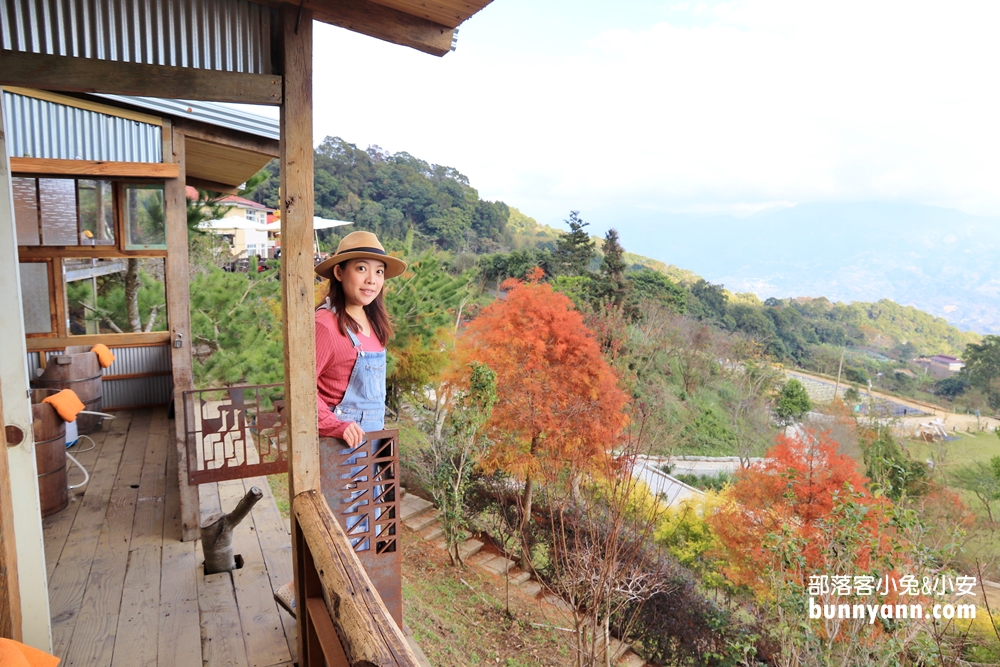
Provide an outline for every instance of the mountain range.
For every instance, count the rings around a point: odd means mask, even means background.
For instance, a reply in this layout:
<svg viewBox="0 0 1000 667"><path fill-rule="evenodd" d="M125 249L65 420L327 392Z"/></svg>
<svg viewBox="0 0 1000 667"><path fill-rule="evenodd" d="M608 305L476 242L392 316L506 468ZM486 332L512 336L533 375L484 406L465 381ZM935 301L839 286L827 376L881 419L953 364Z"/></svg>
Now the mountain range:
<svg viewBox="0 0 1000 667"><path fill-rule="evenodd" d="M713 283L723 283L730 292L753 292L763 299L770 297L824 296L833 301L875 301L886 298L942 317L958 327L980 333L1000 333L1000 218L983 217L940 207L887 203L827 204L814 203L764 211L749 217L670 214L649 216L619 228L624 248L695 272Z"/></svg>

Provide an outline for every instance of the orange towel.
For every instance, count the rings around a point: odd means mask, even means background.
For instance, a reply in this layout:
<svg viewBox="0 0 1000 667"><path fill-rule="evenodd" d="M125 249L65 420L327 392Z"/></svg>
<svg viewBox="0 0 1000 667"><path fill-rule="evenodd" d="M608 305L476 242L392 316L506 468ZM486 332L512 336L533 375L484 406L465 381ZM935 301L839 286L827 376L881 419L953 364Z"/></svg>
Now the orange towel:
<svg viewBox="0 0 1000 667"><path fill-rule="evenodd" d="M47 397L43 399L43 403L48 403L52 405L63 420L70 422L75 421L79 412L85 409L85 406L74 391L70 389L64 389L53 395Z"/></svg>
<svg viewBox="0 0 1000 667"><path fill-rule="evenodd" d="M60 659L42 651L10 639L0 638L0 665L7 667L56 667L60 661Z"/></svg>
<svg viewBox="0 0 1000 667"><path fill-rule="evenodd" d="M97 344L92 347L91 351L97 354L100 365L104 368L109 367L115 360L115 356L105 344Z"/></svg>

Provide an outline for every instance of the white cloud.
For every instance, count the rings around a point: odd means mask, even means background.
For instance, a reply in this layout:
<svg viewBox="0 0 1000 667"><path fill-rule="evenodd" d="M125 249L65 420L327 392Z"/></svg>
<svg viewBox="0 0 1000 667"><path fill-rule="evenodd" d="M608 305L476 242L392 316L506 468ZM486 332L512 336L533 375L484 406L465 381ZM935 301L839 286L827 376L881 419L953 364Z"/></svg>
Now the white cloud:
<svg viewBox="0 0 1000 667"><path fill-rule="evenodd" d="M973 212L999 214L1000 132L996 85L1000 46L993 33L1000 17L1000 6L992 2L810 2L773 0L672 4L661 23L560 35L551 53L538 43L519 48L517 33L502 38L489 32L492 19L508 28L512 21L501 12L526 11L528 4L499 0L461 30L458 53L438 59L324 26L316 27L316 140L333 133L363 146L372 143L455 167L467 174L485 197L500 198L550 223L571 209L726 210L750 212L779 203L824 200L895 200L951 206Z"/></svg>

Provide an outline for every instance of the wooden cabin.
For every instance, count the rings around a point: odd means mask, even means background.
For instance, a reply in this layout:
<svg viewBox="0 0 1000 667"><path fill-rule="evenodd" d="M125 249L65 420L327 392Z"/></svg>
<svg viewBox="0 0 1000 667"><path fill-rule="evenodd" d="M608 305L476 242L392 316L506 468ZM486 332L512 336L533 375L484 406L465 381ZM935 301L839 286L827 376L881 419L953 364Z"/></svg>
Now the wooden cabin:
<svg viewBox="0 0 1000 667"><path fill-rule="evenodd" d="M320 491L318 435L314 409L313 252L312 24L317 20L440 57L452 50L455 29L489 0L304 0L300 2L137 0L0 1L0 85L4 89L0 143L0 320L0 339L8 348L0 358L0 419L5 439L0 454L0 635L53 651L53 620L48 589L54 539L42 529L28 387L33 374L67 347L103 343L130 360L125 371L112 366L104 377L122 417L109 427L95 456L93 484L109 495L103 510L81 505L73 523L83 515L92 531L66 529L61 549L65 552L74 534L95 539L108 558L91 561L89 579L109 577L123 593L112 624L98 594L107 587L96 581L87 629L74 628L92 650L73 664L135 664L149 657L148 629L183 624L181 635L159 634L158 664L191 664L196 655L175 653L194 639L185 615L196 614L203 634L207 623L233 624L232 611L217 589L195 580L198 556L193 548L204 504L190 479L181 418L170 425L164 408L142 407L168 401L182 415L185 391L192 390L185 187L192 185L230 192L276 154L281 161L281 234L285 384L283 394L290 467L291 563L300 610L298 625L282 627L298 665L417 664L402 634L390 616ZM120 333L72 312L86 298L67 299L66 288L119 270L132 259L162 265L166 310ZM277 138L197 115L198 103L178 100L274 105L281 110ZM121 146L51 141L52 137L86 136L88 120L119 131L130 140ZM32 138L9 124L14 117L48 121L56 135ZM168 568L179 586L157 589L159 613L150 614L153 571L165 582ZM137 219L139 202L150 200L162 208L159 225ZM206 664L234 658L223 642L215 656L196 651ZM106 650L125 629L135 644L126 650ZM216 490L220 505L237 490L220 483ZM261 560L274 559L275 550L260 546ZM101 466L102 457L115 455L119 464ZM157 567L130 569L145 558ZM163 614L164 595L175 611ZM229 634L236 651L241 634Z"/></svg>

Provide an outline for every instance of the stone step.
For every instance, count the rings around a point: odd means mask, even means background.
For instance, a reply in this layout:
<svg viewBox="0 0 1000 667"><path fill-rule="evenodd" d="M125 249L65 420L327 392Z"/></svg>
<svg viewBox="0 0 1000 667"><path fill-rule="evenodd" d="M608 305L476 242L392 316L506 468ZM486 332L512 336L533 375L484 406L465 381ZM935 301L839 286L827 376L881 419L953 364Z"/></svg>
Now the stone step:
<svg viewBox="0 0 1000 667"><path fill-rule="evenodd" d="M521 571L509 573L509 580L516 585L520 585L530 580L531 576L530 573Z"/></svg>
<svg viewBox="0 0 1000 667"><path fill-rule="evenodd" d="M553 606L567 613L573 613L574 611L573 607L563 599L553 594L549 594L543 597L543 600Z"/></svg>
<svg viewBox="0 0 1000 667"><path fill-rule="evenodd" d="M615 662L618 667L644 667L646 663L645 659L633 652L629 651Z"/></svg>
<svg viewBox="0 0 1000 667"><path fill-rule="evenodd" d="M440 523L436 522L424 529L420 534L423 540L428 541L433 541L443 536L443 529L440 524Z"/></svg>
<svg viewBox="0 0 1000 667"><path fill-rule="evenodd" d="M512 561L502 556L495 556L479 563L479 566L497 575L503 575L515 567L515 563Z"/></svg>
<svg viewBox="0 0 1000 667"><path fill-rule="evenodd" d="M484 545L484 543L478 540L469 538L459 546L459 554L460 558L463 562L470 558L481 550Z"/></svg>
<svg viewBox="0 0 1000 667"><path fill-rule="evenodd" d="M530 579L518 585L525 593L531 597L537 597L542 590L542 586L536 581Z"/></svg>
<svg viewBox="0 0 1000 667"><path fill-rule="evenodd" d="M439 514L438 510L430 510L432 511L425 512L415 517L403 520L404 525L415 532L418 532L436 522Z"/></svg>
<svg viewBox="0 0 1000 667"><path fill-rule="evenodd" d="M405 494L400 502L400 519L405 522L410 519L418 517L423 514L432 510L434 506L432 503L412 494Z"/></svg>

